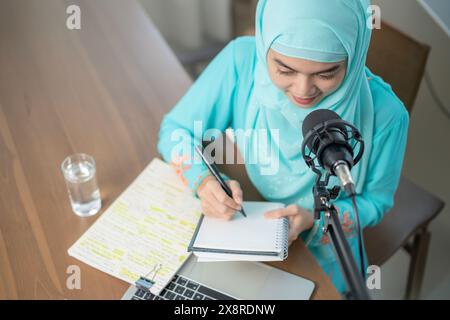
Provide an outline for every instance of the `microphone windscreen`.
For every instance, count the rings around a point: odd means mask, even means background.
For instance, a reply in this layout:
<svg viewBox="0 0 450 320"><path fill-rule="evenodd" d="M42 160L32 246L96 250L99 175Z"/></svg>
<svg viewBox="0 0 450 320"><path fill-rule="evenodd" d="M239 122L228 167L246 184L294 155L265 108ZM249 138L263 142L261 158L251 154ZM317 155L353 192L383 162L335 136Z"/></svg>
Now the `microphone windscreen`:
<svg viewBox="0 0 450 320"><path fill-rule="evenodd" d="M327 121L332 120L337 120L341 119L338 114L337 114L333 111L325 109L320 109L310 113L305 119L303 123L302 128L303 137L316 126Z"/></svg>

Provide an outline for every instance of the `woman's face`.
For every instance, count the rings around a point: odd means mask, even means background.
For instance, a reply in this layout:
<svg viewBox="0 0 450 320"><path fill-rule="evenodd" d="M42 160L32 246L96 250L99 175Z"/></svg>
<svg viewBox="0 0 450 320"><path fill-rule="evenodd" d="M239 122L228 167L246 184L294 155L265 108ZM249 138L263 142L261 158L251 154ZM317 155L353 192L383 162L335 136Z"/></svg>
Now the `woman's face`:
<svg viewBox="0 0 450 320"><path fill-rule="evenodd" d="M284 92L289 99L296 105L302 108L310 108L317 104L324 98L334 92L341 85L346 73L346 61L334 63L323 63L297 58L288 57L270 49L267 56L267 61L269 74L274 85Z"/></svg>

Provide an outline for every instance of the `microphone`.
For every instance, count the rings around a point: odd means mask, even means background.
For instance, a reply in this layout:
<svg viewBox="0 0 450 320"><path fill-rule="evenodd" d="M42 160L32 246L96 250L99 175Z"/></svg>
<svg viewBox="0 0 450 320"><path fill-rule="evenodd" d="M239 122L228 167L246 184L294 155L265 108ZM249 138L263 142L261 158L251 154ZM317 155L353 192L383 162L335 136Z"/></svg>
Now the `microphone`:
<svg viewBox="0 0 450 320"><path fill-rule="evenodd" d="M360 133L354 126L343 120L334 112L330 110L322 109L311 112L305 119L302 128L304 139L302 147L302 154L308 166L315 168L314 160L317 159L319 165L326 170L329 174L338 178L347 195L351 197L356 194L355 185L350 170L361 158L364 146ZM354 148L348 141L353 138L361 143L358 155L354 158ZM315 158L305 154L305 146L307 146L311 153L315 155ZM349 127L351 130L351 136L349 136Z"/></svg>
<svg viewBox="0 0 450 320"><path fill-rule="evenodd" d="M318 176L313 190L314 200L314 214L316 219L320 219L320 211L327 211L329 220L324 228L325 233L329 232L332 241L347 283L357 299L370 299L364 282L365 274L363 254L363 244L357 207L355 185L350 171L353 166L357 164L362 157L364 149L364 142L357 128L342 119L334 111L322 109L311 112L305 119L302 126L303 141L301 152L306 163ZM336 176L339 180L347 195L351 198L356 220L356 226L358 233L358 241L361 277L357 277L358 271L349 246L345 240L345 236L335 207L329 204L329 199L336 199L338 194L337 185L330 189L326 189L330 176ZM318 167L324 168L327 173L321 182L322 172ZM359 144L358 152L355 157L355 151ZM356 142L350 143L351 139Z"/></svg>

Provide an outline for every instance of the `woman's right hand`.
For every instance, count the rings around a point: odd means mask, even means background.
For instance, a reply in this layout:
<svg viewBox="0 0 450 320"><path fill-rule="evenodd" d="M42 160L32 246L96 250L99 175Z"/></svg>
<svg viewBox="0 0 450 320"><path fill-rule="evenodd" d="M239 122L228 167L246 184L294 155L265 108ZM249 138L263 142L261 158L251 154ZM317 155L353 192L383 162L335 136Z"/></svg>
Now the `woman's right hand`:
<svg viewBox="0 0 450 320"><path fill-rule="evenodd" d="M203 212L206 216L227 220L231 220L234 215L241 207L243 200L243 194L239 184L237 181L233 180L226 181L232 192L233 198L229 197L222 188L219 182L213 176L209 176L204 178L197 190L197 193L201 201Z"/></svg>

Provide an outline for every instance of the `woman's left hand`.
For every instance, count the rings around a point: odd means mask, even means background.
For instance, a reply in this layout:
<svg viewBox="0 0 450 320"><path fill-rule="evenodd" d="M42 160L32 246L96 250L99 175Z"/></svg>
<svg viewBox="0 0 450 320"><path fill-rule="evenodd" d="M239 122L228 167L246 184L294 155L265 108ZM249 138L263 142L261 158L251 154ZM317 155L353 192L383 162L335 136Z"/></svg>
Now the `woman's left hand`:
<svg viewBox="0 0 450 320"><path fill-rule="evenodd" d="M306 230L311 229L314 223L313 215L305 209L300 207L296 205L289 205L287 207L275 210L270 211L265 213L265 217L269 219L276 219L284 217L288 217L289 221L289 233L288 240L290 245L297 239L299 234Z"/></svg>

